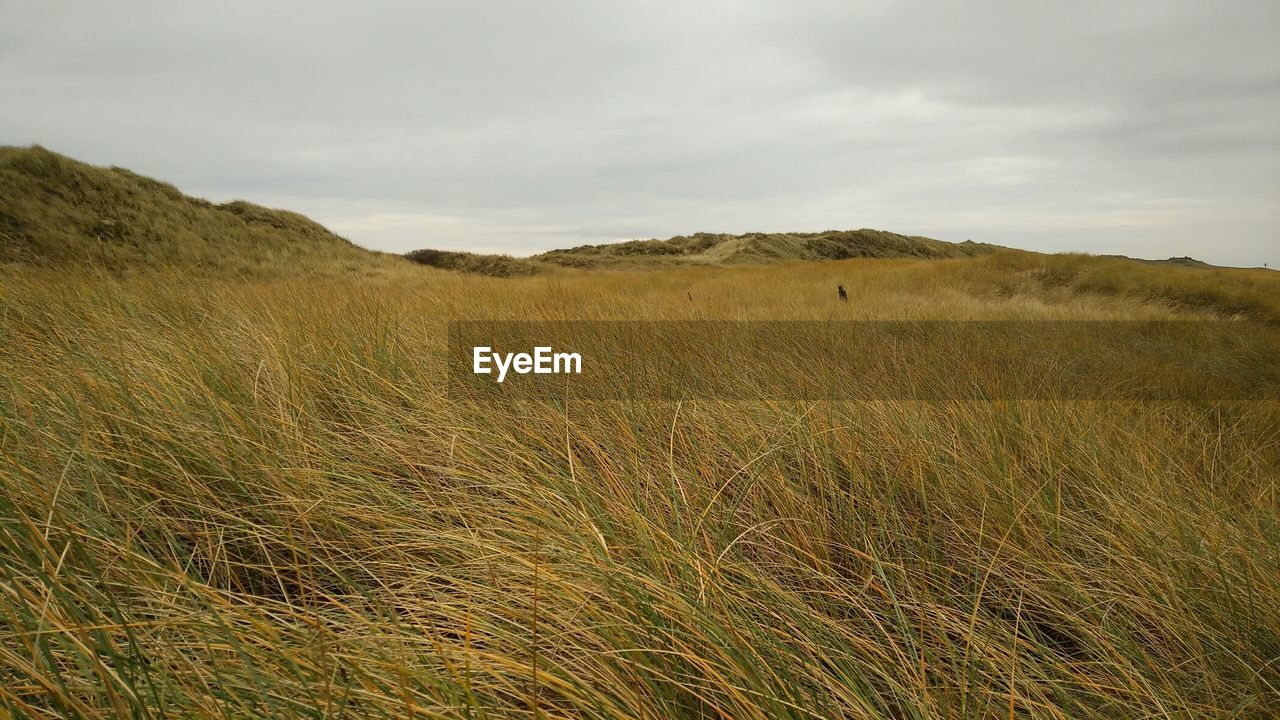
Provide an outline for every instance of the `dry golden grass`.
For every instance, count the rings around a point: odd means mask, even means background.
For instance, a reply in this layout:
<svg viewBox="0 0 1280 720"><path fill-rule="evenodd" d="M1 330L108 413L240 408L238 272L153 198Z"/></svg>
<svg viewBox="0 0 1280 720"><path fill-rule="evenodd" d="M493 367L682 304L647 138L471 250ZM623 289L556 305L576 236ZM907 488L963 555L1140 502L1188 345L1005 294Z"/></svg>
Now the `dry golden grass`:
<svg viewBox="0 0 1280 720"><path fill-rule="evenodd" d="M407 266L375 276L193 282L186 274L146 273L124 278L50 271L4 271L0 291L0 706L19 716L793 718L1262 718L1280 715L1280 410L1275 402L741 403L710 402L495 406L444 392L444 325L450 318L758 318L1155 319L1238 315L1265 324L1280 316L1280 284L1273 275L1140 267L1125 261L1007 255L963 261L872 261L491 279ZM850 290L849 304L833 302L837 281Z"/></svg>

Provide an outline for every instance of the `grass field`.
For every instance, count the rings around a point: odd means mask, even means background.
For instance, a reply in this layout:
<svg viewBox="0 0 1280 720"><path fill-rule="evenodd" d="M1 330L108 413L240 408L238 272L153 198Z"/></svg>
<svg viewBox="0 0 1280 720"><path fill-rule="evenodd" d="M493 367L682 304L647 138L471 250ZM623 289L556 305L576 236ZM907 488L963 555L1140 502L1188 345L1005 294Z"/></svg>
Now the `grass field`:
<svg viewBox="0 0 1280 720"><path fill-rule="evenodd" d="M1280 407L1276 402L738 403L711 402L501 406L449 395L444 386L445 322L455 318L1137 319L1232 318L1246 328L1280 322L1280 281L1274 273L1145 266L1123 260L1003 254L960 261L863 260L750 267L559 273L512 279L465 276L407 264L313 278L202 279L163 270L126 275L7 267L0 281L0 706L19 716L790 718L1262 718L1280 716ZM850 289L849 304L834 302L837 281Z"/></svg>

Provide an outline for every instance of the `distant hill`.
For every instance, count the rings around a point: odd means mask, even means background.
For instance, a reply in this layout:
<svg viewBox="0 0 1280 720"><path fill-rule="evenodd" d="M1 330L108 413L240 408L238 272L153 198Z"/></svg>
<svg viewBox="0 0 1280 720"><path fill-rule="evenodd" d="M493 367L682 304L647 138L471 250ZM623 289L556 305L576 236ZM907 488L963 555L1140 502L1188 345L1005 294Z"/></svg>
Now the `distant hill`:
<svg viewBox="0 0 1280 720"><path fill-rule="evenodd" d="M202 276L260 276L344 273L410 267L403 259L440 269L504 277L529 275L566 268L627 270L672 267L722 266L863 258L966 258L990 255L1006 248L972 241L956 243L871 229L806 233L691 234L665 239L636 240L552 250L526 258L424 249L401 256L364 250L302 215L239 201L218 204L185 195L173 186L120 168L92 166L37 146L23 148L0 146L0 265L67 267L126 272L140 269L175 268ZM1218 268L1187 256L1160 260L1135 260L1146 265L1204 269Z"/></svg>
<svg viewBox="0 0 1280 720"><path fill-rule="evenodd" d="M1166 265L1174 265L1184 267L1202 269L1211 269L1219 267L1190 257L1183 257L1173 257L1161 260L1151 260L1139 259L1139 261L1151 264Z"/></svg>
<svg viewBox="0 0 1280 720"><path fill-rule="evenodd" d="M753 233L738 235L700 233L663 240L639 240L599 245L587 245L565 250L555 250L534 256L534 260L572 267L628 266L654 264L758 264L797 260L833 260L855 258L915 257L920 258L957 258L988 254L998 247L970 242L958 244L917 236L908 236L878 230L862 229L849 231L830 231L818 233Z"/></svg>
<svg viewBox="0 0 1280 720"><path fill-rule="evenodd" d="M1216 269L1221 267L1187 256L1173 257L1165 259L1156 259L1134 258L1123 255L1108 254L1100 257L1128 260L1150 265L1176 266L1197 269Z"/></svg>
<svg viewBox="0 0 1280 720"><path fill-rule="evenodd" d="M429 249L422 249L406 253L405 257L417 263L441 269L503 277L508 277L534 274L548 268L545 264L522 258L517 258L506 255L483 254Z"/></svg>
<svg viewBox="0 0 1280 720"><path fill-rule="evenodd" d="M0 147L0 262L40 266L70 266L117 271L173 266L209 275L254 275L296 273L328 273L367 269L370 263L402 262L398 257L364 250L302 215L240 201L218 204L181 194L174 186L117 167L105 168L82 163L37 146L25 148Z"/></svg>
<svg viewBox="0 0 1280 720"><path fill-rule="evenodd" d="M963 258L991 254L1002 247L972 242L952 243L929 238L868 229L814 233L752 233L740 235L701 233L662 240L637 240L553 250L526 258L428 250L421 250L407 254L410 259L437 267L504 276L535 273L553 267L593 269L636 269L681 266L764 264L788 261L813 261L858 258Z"/></svg>

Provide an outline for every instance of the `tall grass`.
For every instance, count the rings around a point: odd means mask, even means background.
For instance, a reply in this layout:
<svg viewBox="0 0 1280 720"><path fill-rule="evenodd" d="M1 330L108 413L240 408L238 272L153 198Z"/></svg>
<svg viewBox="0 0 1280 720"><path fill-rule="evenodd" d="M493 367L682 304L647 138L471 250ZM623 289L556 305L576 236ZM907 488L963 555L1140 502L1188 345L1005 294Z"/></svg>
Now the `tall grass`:
<svg viewBox="0 0 1280 720"><path fill-rule="evenodd" d="M155 273L123 278L53 272L5 273L0 300L0 706L17 715L44 717L160 716L742 718L1273 717L1280 713L1280 448L1280 410L1274 402L742 403L494 404L445 392L445 322L451 318L1012 318L1043 319L1204 317L1230 308L1182 303L1141 291L1106 292L1042 280L1037 268L991 259L953 262L864 262L489 279L415 268L384 277L226 282ZM836 279L850 288L850 303L833 302ZM1232 275L1215 290L1232 298Z"/></svg>

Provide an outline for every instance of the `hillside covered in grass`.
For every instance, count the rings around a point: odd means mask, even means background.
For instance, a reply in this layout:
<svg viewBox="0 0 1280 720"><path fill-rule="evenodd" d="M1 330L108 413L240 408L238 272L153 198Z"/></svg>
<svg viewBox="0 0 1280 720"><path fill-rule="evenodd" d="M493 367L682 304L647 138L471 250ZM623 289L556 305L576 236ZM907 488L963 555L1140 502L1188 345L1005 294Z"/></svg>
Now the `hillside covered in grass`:
<svg viewBox="0 0 1280 720"><path fill-rule="evenodd" d="M518 258L507 255L473 253L469 252L420 249L405 254L406 258L416 263L445 270L499 277L511 277L538 274L551 268L544 263L524 258Z"/></svg>
<svg viewBox="0 0 1280 720"><path fill-rule="evenodd" d="M862 229L850 231L830 231L818 233L752 233L740 235L700 233L663 240L638 240L555 250L533 256L535 260L570 267L604 267L627 268L649 265L698 264L732 265L737 264L762 264L787 261L839 260L853 258L961 258L988 254L996 250L996 246L967 242L958 244L916 236L908 236L877 230Z"/></svg>
<svg viewBox="0 0 1280 720"><path fill-rule="evenodd" d="M150 268L174 268L199 275L240 276L362 272L397 259L360 248L301 215L238 201L220 204L184 195L171 185L117 167L103 168L82 163L37 146L27 148L0 147L0 264L47 266L121 272Z"/></svg>
<svg viewBox="0 0 1280 720"><path fill-rule="evenodd" d="M559 267L568 268L628 270L686 266L722 266L804 261L841 260L855 258L917 258L936 259L978 257L1000 250L999 246L971 242L953 243L917 236L907 236L879 230L862 229L849 231L829 231L818 233L752 233L740 235L701 233L662 240L636 240L552 250L525 258L423 249L406 254L411 260L444 269L498 276L509 276L533 274Z"/></svg>

